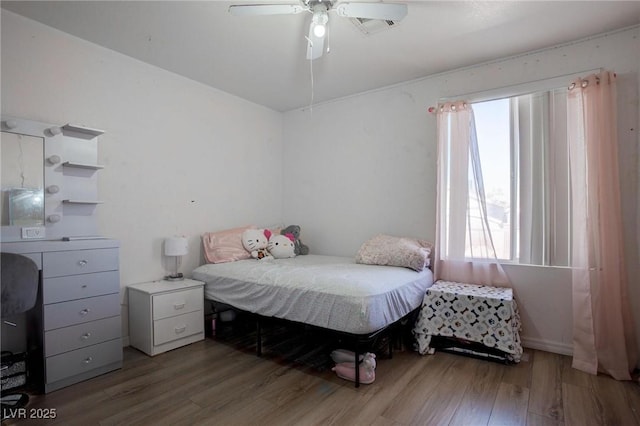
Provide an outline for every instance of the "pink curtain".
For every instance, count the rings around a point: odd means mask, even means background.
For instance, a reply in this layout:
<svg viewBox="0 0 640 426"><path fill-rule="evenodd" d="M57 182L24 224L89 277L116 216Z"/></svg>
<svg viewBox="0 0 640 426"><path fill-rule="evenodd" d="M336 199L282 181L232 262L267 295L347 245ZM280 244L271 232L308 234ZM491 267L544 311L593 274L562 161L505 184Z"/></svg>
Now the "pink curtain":
<svg viewBox="0 0 640 426"><path fill-rule="evenodd" d="M455 102L439 105L437 113L438 148L436 239L434 258L434 271L435 279L468 283L491 285L507 287L511 286L507 276L498 262L489 227L483 181L472 106L465 102Z"/></svg>
<svg viewBox="0 0 640 426"><path fill-rule="evenodd" d="M632 318L628 301L628 292L623 245L616 125L616 76L609 71L574 81L569 87L568 100L568 127L570 152L572 215L573 319L574 324L573 347L573 367L592 374L604 372L619 380L629 380L637 358Z"/></svg>

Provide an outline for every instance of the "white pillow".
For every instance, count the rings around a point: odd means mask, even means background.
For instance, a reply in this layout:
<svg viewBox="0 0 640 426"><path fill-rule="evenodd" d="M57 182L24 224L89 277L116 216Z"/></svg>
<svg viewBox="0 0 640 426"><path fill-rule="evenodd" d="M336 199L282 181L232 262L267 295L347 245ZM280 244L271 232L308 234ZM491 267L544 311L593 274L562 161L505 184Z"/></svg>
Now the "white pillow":
<svg viewBox="0 0 640 426"><path fill-rule="evenodd" d="M432 244L426 241L412 238L390 236L390 235L379 234L370 239L363 244L356 255L355 263L378 265L406 267L417 271L421 271L426 267L430 267L430 256L432 248Z"/></svg>

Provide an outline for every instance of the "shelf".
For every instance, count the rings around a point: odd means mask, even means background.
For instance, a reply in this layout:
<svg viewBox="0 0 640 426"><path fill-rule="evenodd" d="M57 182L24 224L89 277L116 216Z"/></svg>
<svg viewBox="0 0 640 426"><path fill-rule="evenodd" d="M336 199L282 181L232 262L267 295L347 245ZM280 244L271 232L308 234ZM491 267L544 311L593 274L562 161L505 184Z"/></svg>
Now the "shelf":
<svg viewBox="0 0 640 426"><path fill-rule="evenodd" d="M105 203L103 201L93 200L82 200L68 199L64 199L66 200L62 200L63 204L77 204L92 205Z"/></svg>
<svg viewBox="0 0 640 426"><path fill-rule="evenodd" d="M62 163L62 166L67 167L82 168L84 169L99 170L104 168L104 166L95 164L77 163L67 161L67 162Z"/></svg>
<svg viewBox="0 0 640 426"><path fill-rule="evenodd" d="M84 139L92 139L103 134L105 132L98 129L94 129L76 125L68 124L62 126L62 130L65 135L78 137Z"/></svg>

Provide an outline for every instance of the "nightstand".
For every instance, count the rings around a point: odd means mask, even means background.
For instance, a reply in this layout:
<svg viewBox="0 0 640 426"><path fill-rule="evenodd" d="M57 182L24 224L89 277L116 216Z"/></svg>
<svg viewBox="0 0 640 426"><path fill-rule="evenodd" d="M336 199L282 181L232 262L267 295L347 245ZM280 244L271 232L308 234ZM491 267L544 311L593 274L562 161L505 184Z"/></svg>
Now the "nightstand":
<svg viewBox="0 0 640 426"><path fill-rule="evenodd" d="M130 345L152 356L204 339L204 283L197 280L186 279L179 281L168 281L164 280L132 285L128 286Z"/></svg>

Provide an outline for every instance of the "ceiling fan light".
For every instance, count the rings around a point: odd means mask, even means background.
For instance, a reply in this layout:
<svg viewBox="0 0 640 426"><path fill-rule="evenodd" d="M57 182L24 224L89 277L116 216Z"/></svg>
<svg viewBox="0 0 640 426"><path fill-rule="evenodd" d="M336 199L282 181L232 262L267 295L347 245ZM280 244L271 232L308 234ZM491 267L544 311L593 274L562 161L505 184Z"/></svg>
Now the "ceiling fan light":
<svg viewBox="0 0 640 426"><path fill-rule="evenodd" d="M321 2L313 8L314 9L312 21L314 25L313 28L313 35L317 38L321 38L325 36L326 32L326 26L328 22L328 16L327 9L326 5Z"/></svg>
<svg viewBox="0 0 640 426"><path fill-rule="evenodd" d="M326 33L326 26L323 24L316 24L314 27L313 32L315 36L315 37L320 38L324 37Z"/></svg>

